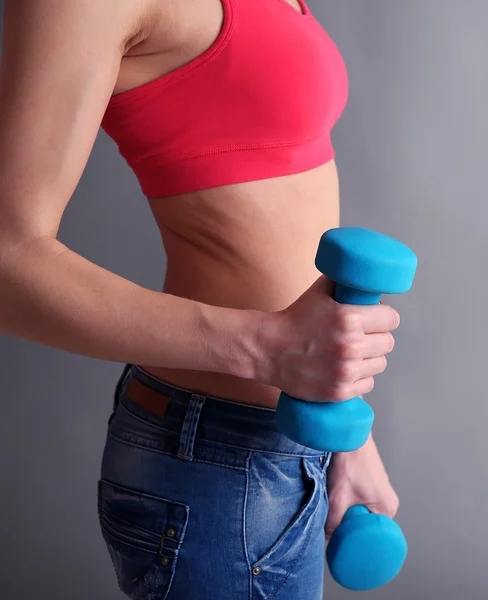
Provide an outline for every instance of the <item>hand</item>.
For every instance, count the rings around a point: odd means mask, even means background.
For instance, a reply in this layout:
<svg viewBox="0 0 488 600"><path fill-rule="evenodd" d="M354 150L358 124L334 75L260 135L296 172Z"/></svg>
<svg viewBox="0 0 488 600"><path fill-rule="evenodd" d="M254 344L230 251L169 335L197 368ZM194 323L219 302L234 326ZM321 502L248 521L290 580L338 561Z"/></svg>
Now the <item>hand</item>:
<svg viewBox="0 0 488 600"><path fill-rule="evenodd" d="M335 529L341 522L345 513L350 507L358 504L366 506L371 512L385 515L392 518L396 515L399 505L399 499L391 485L378 451L371 435L365 445L354 452L334 454L328 470L327 485L329 500L329 512L325 529L328 540Z"/></svg>
<svg viewBox="0 0 488 600"><path fill-rule="evenodd" d="M263 351L255 379L268 385L275 386L292 396L303 400L316 401L343 401L370 392L374 386L374 376L384 371L387 364L385 355L393 351L394 339L391 332L398 327L400 320L398 312L388 305L357 306L337 303L332 298L335 284L322 275L315 283L294 302L284 310L263 314L260 332L260 341Z"/></svg>

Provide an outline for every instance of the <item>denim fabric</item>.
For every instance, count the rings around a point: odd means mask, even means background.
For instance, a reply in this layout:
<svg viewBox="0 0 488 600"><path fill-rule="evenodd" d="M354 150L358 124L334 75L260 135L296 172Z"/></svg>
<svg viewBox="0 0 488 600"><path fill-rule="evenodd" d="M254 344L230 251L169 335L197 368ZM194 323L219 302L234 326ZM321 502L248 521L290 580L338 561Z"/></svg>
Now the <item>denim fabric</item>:
<svg viewBox="0 0 488 600"><path fill-rule="evenodd" d="M326 472L331 455L300 446L277 431L274 410L194 393L156 379L135 365L126 365L116 387L114 409L110 418L98 489L98 507L101 529L115 569L120 589L132 600L322 600L325 540L324 527L327 513ZM141 408L124 394L131 376L171 398L167 413L161 418Z"/></svg>

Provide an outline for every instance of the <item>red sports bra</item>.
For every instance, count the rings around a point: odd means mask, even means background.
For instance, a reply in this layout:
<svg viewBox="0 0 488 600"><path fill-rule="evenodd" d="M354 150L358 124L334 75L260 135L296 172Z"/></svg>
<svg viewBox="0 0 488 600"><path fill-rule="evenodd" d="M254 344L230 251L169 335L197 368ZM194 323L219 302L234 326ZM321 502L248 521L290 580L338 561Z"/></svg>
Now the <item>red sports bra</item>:
<svg viewBox="0 0 488 600"><path fill-rule="evenodd" d="M209 49L186 65L140 86L111 97L102 121L102 127L117 144L120 152L134 172L146 197L160 197L242 182L264 179L306 171L329 161L335 156L329 134L347 103L348 83L346 67L335 44L313 16L303 0L299 0L303 12L298 11L284 0L221 0L224 12L223 24L218 37Z"/></svg>

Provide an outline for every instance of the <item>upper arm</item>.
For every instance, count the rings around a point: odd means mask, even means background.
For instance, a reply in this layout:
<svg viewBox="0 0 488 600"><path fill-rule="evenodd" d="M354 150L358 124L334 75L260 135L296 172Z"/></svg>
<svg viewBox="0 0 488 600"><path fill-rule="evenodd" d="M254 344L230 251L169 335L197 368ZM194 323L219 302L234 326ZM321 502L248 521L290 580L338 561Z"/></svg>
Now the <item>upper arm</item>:
<svg viewBox="0 0 488 600"><path fill-rule="evenodd" d="M105 110L116 83L121 61L130 40L135 35L142 0L6 0L4 11L2 57L0 71L0 239L12 244L22 243L39 237L56 236L62 214L82 175L98 133Z"/></svg>

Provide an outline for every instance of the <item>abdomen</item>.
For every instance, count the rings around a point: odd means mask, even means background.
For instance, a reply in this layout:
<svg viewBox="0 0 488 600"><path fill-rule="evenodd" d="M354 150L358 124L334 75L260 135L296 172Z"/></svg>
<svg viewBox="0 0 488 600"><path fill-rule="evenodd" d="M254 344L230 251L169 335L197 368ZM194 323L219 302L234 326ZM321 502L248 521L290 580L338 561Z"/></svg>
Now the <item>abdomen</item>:
<svg viewBox="0 0 488 600"><path fill-rule="evenodd" d="M168 261L163 291L209 304L242 309L249 308L272 312L283 309L297 299L320 275L313 262L322 232L339 225L339 185L335 162L331 161L324 165L300 174L247 183L224 186L186 195L150 199L150 205L161 232ZM255 382L219 373L158 368L141 365L147 371L169 383L201 393L264 406L275 406L281 390Z"/></svg>

